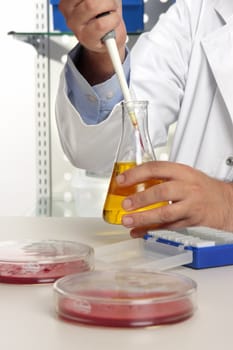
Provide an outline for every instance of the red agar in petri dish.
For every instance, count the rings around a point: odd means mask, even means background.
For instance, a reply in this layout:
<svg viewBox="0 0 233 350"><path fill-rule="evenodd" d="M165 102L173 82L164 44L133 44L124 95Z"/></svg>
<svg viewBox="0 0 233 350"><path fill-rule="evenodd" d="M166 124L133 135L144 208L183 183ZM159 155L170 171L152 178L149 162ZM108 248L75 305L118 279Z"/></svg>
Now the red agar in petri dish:
<svg viewBox="0 0 233 350"><path fill-rule="evenodd" d="M60 317L66 320L95 325L118 327L141 327L173 323L182 321L192 316L196 308L196 283L189 278L174 274L166 273L138 271L129 270L127 271L98 271L87 273L80 275L67 276L55 282L54 287L56 307L57 312Z"/></svg>
<svg viewBox="0 0 233 350"><path fill-rule="evenodd" d="M0 242L0 283L25 284L29 284L52 283L57 279L69 274L83 272L92 270L94 267L94 250L89 246L75 242L58 240L46 240L42 241L12 241Z"/></svg>

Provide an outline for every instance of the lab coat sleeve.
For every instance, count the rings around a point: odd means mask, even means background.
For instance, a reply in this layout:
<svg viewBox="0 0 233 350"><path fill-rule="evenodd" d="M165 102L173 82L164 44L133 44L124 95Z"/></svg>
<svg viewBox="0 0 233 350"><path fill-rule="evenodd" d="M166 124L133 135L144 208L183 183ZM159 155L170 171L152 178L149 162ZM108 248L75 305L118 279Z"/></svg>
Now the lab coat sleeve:
<svg viewBox="0 0 233 350"><path fill-rule="evenodd" d="M91 86L81 74L76 67L74 62L78 60L80 55L80 46L79 44L71 50L68 55L67 61L64 68L65 76L67 87L68 96L75 109L77 109L81 115L83 120L87 124L96 124L104 120L112 110L115 104L116 104L123 99L122 93L119 87L119 81L115 74L108 80L98 84ZM128 55L127 56L123 66L125 74L128 78L130 69Z"/></svg>
<svg viewBox="0 0 233 350"><path fill-rule="evenodd" d="M76 167L85 169L92 172L110 173L111 171L119 141L121 130L121 108L120 104L115 106L110 116L105 120L98 124L90 125L86 124L79 113L75 108L68 97L64 70L61 75L56 101L56 108L55 112L58 131L62 147L65 154L72 164Z"/></svg>

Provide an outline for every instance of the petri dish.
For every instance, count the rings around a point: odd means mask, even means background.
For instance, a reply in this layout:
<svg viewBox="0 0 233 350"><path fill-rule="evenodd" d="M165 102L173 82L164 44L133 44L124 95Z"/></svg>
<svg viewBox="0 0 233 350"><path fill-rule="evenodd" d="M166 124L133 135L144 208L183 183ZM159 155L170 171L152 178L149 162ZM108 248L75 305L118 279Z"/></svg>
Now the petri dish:
<svg viewBox="0 0 233 350"><path fill-rule="evenodd" d="M197 287L194 281L186 277L175 274L168 273L130 270L118 271L95 271L78 275L76 274L59 279L54 284L55 305L56 311L59 317L64 320L93 325L116 327L141 327L174 323L182 321L192 316L196 308L196 291Z"/></svg>
<svg viewBox="0 0 233 350"><path fill-rule="evenodd" d="M34 241L26 240L24 241L10 241L0 242L0 282L4 283L21 284L28 284L51 283L57 279L69 274L91 271L94 267L94 252L93 248L81 243L71 241L55 240L50 240Z"/></svg>

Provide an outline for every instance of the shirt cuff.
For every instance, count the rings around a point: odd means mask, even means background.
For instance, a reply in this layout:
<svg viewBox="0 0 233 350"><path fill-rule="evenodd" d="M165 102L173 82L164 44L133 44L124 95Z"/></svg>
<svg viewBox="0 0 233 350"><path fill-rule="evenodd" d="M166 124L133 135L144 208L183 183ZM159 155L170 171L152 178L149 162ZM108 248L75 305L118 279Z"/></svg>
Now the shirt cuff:
<svg viewBox="0 0 233 350"><path fill-rule="evenodd" d="M109 79L103 83L91 86L80 73L75 66L74 61L77 62L80 49L79 43L69 54L65 68L65 74L67 85L67 89L68 96L75 109L78 110L83 120L87 124L97 124L106 119L116 104L120 102L123 98L118 79L116 75L114 75ZM127 55L123 67L128 82L129 84L130 68L130 56L127 48Z"/></svg>

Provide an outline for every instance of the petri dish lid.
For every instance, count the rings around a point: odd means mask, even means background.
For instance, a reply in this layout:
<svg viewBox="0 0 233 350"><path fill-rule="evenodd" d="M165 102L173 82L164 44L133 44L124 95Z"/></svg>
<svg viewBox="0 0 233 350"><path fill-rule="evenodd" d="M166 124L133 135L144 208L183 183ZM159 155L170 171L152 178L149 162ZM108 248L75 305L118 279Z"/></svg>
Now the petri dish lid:
<svg viewBox="0 0 233 350"><path fill-rule="evenodd" d="M120 327L141 327L173 323L185 320L193 314L196 308L196 283L192 280L188 278L177 274L169 273L133 270L113 270L109 271L95 271L87 273L70 275L60 279L54 283L55 305L57 314L63 319L94 325Z"/></svg>
<svg viewBox="0 0 233 350"><path fill-rule="evenodd" d="M135 238L135 239L126 240L116 243L101 246L95 249L95 263L96 269L104 270L109 268L114 269L121 269L130 268L154 271L160 271L191 263L193 259L193 254L191 250L187 250L183 245L175 246L155 241L152 239Z"/></svg>
<svg viewBox="0 0 233 350"><path fill-rule="evenodd" d="M77 242L60 240L48 240L36 241L27 240L23 241L10 241L0 242L0 282L6 283L23 284L45 283L49 283L53 282L57 279L69 274L77 273L92 270L94 267L94 249L88 246Z"/></svg>

